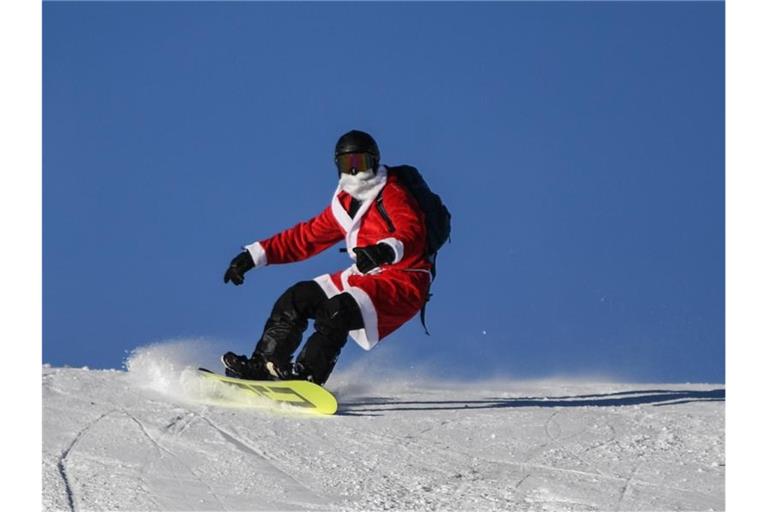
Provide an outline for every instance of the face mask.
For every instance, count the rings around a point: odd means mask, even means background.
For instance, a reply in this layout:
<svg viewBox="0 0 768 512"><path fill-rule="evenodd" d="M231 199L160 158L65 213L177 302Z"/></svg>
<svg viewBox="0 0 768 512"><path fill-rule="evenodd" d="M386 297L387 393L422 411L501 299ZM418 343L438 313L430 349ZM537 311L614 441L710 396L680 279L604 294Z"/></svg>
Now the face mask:
<svg viewBox="0 0 768 512"><path fill-rule="evenodd" d="M377 187L386 180L385 173L370 169L353 175L342 173L340 176L339 183L342 190L348 193L357 200L363 201L369 199L378 192Z"/></svg>

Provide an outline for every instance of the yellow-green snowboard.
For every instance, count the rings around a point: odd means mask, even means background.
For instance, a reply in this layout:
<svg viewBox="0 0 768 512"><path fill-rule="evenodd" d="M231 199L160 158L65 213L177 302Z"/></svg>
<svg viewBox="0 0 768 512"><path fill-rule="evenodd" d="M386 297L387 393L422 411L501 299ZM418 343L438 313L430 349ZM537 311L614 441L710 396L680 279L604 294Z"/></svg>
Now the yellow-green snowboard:
<svg viewBox="0 0 768 512"><path fill-rule="evenodd" d="M337 402L333 394L321 386L307 381L299 380L275 381L264 381L248 380L229 377L215 373L203 368L199 368L200 374L205 377L230 384L279 404L287 404L300 408L304 411L320 414L331 415L337 411Z"/></svg>

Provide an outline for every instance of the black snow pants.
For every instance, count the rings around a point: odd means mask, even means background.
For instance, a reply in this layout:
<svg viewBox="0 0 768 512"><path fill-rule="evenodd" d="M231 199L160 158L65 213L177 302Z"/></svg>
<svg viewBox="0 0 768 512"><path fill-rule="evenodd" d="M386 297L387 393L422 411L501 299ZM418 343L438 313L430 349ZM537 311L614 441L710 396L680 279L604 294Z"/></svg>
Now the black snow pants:
<svg viewBox="0 0 768 512"><path fill-rule="evenodd" d="M296 369L300 375L311 378L313 382L320 384L325 383L334 367L341 350L346 343L349 331L363 328L362 315L356 302L350 294L344 293L328 298L322 288L314 281L302 281L288 288L277 300L265 325L263 333L255 348L254 355L261 355L265 360L274 361L279 367L284 368L290 365L292 356L301 343L303 334L307 328L309 319L314 319L314 332L308 339L296 360Z"/></svg>

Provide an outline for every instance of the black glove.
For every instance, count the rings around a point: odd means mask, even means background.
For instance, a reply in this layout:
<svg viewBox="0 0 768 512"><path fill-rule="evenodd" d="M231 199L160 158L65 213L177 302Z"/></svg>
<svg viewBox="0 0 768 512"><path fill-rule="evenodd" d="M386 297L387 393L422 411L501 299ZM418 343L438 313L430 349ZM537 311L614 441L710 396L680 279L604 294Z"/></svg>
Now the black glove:
<svg viewBox="0 0 768 512"><path fill-rule="evenodd" d="M363 247L354 247L353 251L357 257L356 262L356 266L361 273L365 274L385 263L392 263L395 258L395 252L392 247L385 243L380 243Z"/></svg>
<svg viewBox="0 0 768 512"><path fill-rule="evenodd" d="M225 273L224 278L225 283L231 282L236 285L241 285L244 281L244 274L255 266L252 257L248 251L244 251L239 254L231 261L230 265Z"/></svg>

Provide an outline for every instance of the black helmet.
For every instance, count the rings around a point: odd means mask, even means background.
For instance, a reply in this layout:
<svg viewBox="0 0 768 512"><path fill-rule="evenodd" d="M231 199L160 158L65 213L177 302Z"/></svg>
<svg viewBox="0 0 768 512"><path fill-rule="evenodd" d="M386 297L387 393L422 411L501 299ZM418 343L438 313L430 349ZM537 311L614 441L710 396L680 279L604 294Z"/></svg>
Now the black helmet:
<svg viewBox="0 0 768 512"><path fill-rule="evenodd" d="M354 130L346 133L340 137L335 147L335 158L342 154L353 153L368 153L375 157L376 161L380 160L380 155L378 147L372 136L362 131Z"/></svg>

